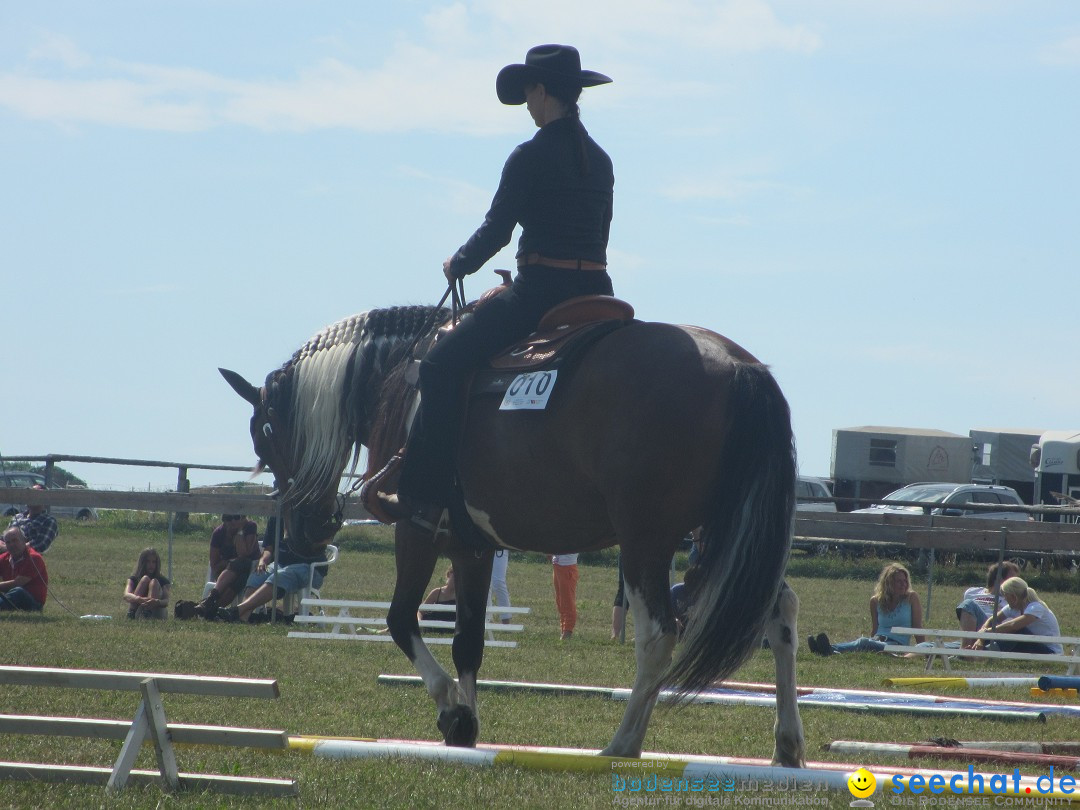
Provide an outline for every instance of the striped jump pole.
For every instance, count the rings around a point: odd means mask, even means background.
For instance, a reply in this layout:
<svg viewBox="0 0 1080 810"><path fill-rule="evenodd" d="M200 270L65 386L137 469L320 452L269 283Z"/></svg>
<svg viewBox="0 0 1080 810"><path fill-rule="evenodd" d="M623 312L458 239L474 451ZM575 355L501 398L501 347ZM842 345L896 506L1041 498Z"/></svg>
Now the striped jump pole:
<svg viewBox="0 0 1080 810"><path fill-rule="evenodd" d="M902 677L883 679L883 685L910 688L926 688L959 689L1001 687L1027 687L1038 686L1039 677Z"/></svg>
<svg viewBox="0 0 1080 810"><path fill-rule="evenodd" d="M860 765L838 762L811 762L803 769L778 768L765 759L646 753L640 758L616 758L600 756L597 750L480 744L474 749L451 748L434 742L307 736L290 737L290 748L333 759L379 759L398 758L481 767L513 766L533 770L613 774L613 793L619 793L619 779L655 774L662 779L671 781L696 779L721 784L734 780L769 780L781 784L810 782L815 788L841 791L849 799L848 778ZM954 778L963 789L973 777L981 777L979 790L961 790L966 794L985 795L994 792L988 787L992 774L892 766L869 766L877 780L877 797L894 794L893 786L901 785L909 798L911 779L918 777L923 785L937 775L948 785ZM1038 792L1037 777L1020 776L994 795L1053 798L1061 803L1080 801L1080 796L1054 791L1046 793ZM669 789L658 791L662 796L674 792Z"/></svg>
<svg viewBox="0 0 1080 810"><path fill-rule="evenodd" d="M1041 743L1032 741L962 741L950 740L948 745L943 747L954 748L967 748L992 751L1021 752L1037 754L1053 754L1080 757L1080 742L1074 741L1058 741ZM923 745L927 743L911 743Z"/></svg>
<svg viewBox="0 0 1080 810"><path fill-rule="evenodd" d="M1029 703L978 700L970 698L942 698L920 694L903 694L866 690L849 690L814 687L802 687L798 699L799 707L808 706L881 713L897 713L952 716L971 716L1004 720L1046 722L1047 714L1072 708ZM629 700L631 689L622 688L502 681L477 680L477 689L501 691L539 691L563 694L596 695L615 700ZM775 698L764 685L752 684L753 689L747 691L711 690L691 696L689 702L700 704L775 706ZM379 675L378 682L384 684L405 684L419 686L423 682L419 676ZM664 690L657 699L662 702L676 700L676 694ZM1080 706L1074 709L1080 716Z"/></svg>
<svg viewBox="0 0 1080 810"><path fill-rule="evenodd" d="M1080 770L1080 758L1073 756L1026 752L979 749L967 747L951 747L921 744L887 743L839 740L826 744L826 751L851 755L864 755L868 754L912 758L928 757L949 760L1009 765L1028 765L1044 768L1053 768L1070 771Z"/></svg>

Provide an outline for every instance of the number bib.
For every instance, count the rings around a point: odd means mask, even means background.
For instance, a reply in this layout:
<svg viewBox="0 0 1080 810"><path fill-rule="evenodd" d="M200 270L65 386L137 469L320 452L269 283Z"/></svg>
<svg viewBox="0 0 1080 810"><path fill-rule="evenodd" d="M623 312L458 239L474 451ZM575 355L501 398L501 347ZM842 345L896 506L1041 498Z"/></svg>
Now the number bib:
<svg viewBox="0 0 1080 810"><path fill-rule="evenodd" d="M557 377L557 370L543 370L545 371L528 372L517 375L507 389L499 408L501 410L546 409L552 391Z"/></svg>

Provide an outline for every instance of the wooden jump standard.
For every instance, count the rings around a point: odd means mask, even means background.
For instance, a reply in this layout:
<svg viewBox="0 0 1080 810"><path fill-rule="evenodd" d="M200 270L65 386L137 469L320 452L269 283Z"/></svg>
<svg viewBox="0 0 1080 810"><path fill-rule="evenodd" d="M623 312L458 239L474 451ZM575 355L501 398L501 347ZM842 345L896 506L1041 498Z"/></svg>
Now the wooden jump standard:
<svg viewBox="0 0 1080 810"><path fill-rule="evenodd" d="M210 790L243 795L253 794L290 797L298 795L296 780L179 773L173 748L173 742L282 749L289 748L286 731L175 724L167 724L161 694L166 693L273 699L280 697L276 680L211 677L190 675L0 666L0 684L39 687L47 686L141 692L142 697L132 721L12 715L0 715L0 733L73 736L124 741L114 768L36 763L0 762L0 779L105 784L108 793L118 792L129 783L157 783L167 790L187 789ZM143 743L149 739L154 742L158 771L132 770Z"/></svg>

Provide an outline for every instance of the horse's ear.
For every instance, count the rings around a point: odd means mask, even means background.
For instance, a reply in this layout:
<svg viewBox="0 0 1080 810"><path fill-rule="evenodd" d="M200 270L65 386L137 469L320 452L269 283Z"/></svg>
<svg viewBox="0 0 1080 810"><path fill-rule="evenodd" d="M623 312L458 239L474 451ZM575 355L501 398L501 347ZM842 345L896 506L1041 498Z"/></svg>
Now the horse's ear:
<svg viewBox="0 0 1080 810"><path fill-rule="evenodd" d="M220 373L233 389L237 393L246 401L250 403L253 407L257 407L261 401L260 391L235 371L219 368Z"/></svg>

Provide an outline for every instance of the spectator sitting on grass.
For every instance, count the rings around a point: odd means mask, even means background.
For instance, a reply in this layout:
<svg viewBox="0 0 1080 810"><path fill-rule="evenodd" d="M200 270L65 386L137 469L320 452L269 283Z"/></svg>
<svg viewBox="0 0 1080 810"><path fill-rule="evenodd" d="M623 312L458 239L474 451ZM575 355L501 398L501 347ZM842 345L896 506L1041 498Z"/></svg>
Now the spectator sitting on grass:
<svg viewBox="0 0 1080 810"><path fill-rule="evenodd" d="M58 534L58 524L54 517L46 511L45 507L41 504L29 503L24 511L17 513L10 522L9 528L16 527L22 531L28 545L40 554L44 554L50 546ZM38 490L44 490L43 485L35 484L31 489Z"/></svg>
<svg viewBox="0 0 1080 810"><path fill-rule="evenodd" d="M997 592L1001 584L1007 579L1018 576L1020 572L1019 568L1013 561L991 564L988 569L985 587L977 586L966 590L961 601L955 609L962 631L976 631L981 627L999 610L1004 606L1004 600ZM975 639L963 639L962 648L971 648Z"/></svg>
<svg viewBox="0 0 1080 810"><path fill-rule="evenodd" d="M421 605L417 615L418 621L448 621L452 622L456 620L456 611L424 611L422 606L431 604L444 605L456 605L456 584L454 571L452 566L445 571L445 584L430 591Z"/></svg>
<svg viewBox="0 0 1080 810"><path fill-rule="evenodd" d="M0 611L41 611L47 598L48 573L43 557L27 544L25 536L20 528L14 526L5 531L2 538L7 550L0 557Z"/></svg>
<svg viewBox="0 0 1080 810"><path fill-rule="evenodd" d="M890 563L882 570L869 603L872 629L869 637L861 637L854 641L832 644L824 632L808 638L808 645L813 652L825 656L837 653L860 652L878 652L886 650L889 645L908 645L911 637L898 635L893 632L894 627L922 628L922 608L918 595L910 589L910 571L900 563ZM923 642L923 637L916 635L916 641Z"/></svg>
<svg viewBox="0 0 1080 810"><path fill-rule="evenodd" d="M140 553L133 574L128 578L123 599L128 605L127 617L130 619L141 618L165 619L171 582L161 574L161 559L155 548L147 548Z"/></svg>
<svg viewBox="0 0 1080 810"><path fill-rule="evenodd" d="M1020 636L1016 641L1004 640L988 643L979 638L971 648L1061 655L1064 649L1060 643L1047 643L1027 642L1022 640L1022 635L1060 636L1060 627L1055 615L1033 589L1029 588L1025 580L1018 577L1011 577L1001 584L1001 593L1008 605L984 623L979 631L1015 634Z"/></svg>

